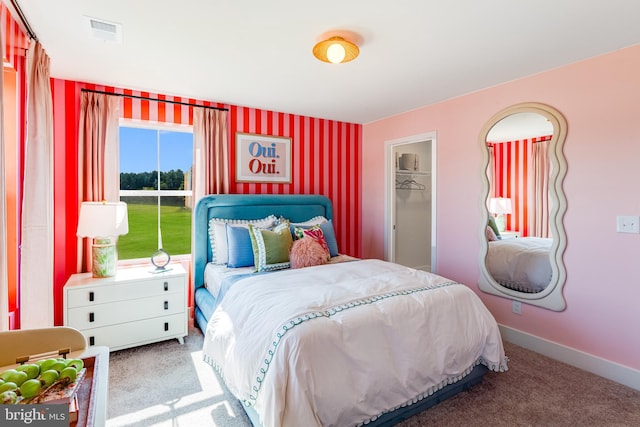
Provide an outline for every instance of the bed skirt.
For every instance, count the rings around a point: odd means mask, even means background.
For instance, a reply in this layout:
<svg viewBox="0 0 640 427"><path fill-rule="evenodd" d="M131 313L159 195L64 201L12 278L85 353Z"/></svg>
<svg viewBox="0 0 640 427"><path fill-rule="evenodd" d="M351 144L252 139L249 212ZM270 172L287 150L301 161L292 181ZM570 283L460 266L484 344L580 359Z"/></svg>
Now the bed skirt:
<svg viewBox="0 0 640 427"><path fill-rule="evenodd" d="M377 418L377 419L366 424L367 427L389 427L397 424L461 392L469 389L473 386L481 383L485 374L489 369L485 366L478 363L469 374L455 383L446 386L429 396L413 404L399 408L391 412L386 413ZM258 414L252 406L246 406L241 404L254 427L262 427Z"/></svg>

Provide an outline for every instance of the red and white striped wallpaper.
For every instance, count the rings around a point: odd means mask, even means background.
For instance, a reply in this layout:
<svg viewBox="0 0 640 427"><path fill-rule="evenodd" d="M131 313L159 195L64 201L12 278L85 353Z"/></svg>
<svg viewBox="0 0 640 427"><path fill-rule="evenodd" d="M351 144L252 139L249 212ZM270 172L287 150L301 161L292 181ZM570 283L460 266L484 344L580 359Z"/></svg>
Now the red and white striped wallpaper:
<svg viewBox="0 0 640 427"><path fill-rule="evenodd" d="M56 325L62 322L61 304L62 288L69 275L75 273L76 263L76 243L75 228L78 213L77 144L81 88L185 102L201 105L224 107L230 109L228 118L230 165L230 193L247 194L320 194L331 198L334 209L334 224L340 252L357 257L361 256L361 183L360 179L361 159L361 125L244 107L121 89L58 79L52 79L54 126L54 153L55 271ZM287 184L275 183L235 183L235 136L236 132L292 137L292 182ZM122 114L124 118L184 124L193 124L193 107L123 97Z"/></svg>
<svg viewBox="0 0 640 427"><path fill-rule="evenodd" d="M9 329L16 329L20 327L18 312L19 304L19 289L18 285L19 269L19 255L18 244L21 240L21 209L24 155L24 146L26 135L26 53L29 47L30 39L24 34L4 3L0 2L0 30L2 34L2 46L4 69L11 69L16 72L7 80L8 73L5 72L4 110L5 114L5 138L13 133L7 129L15 130L15 141L5 141L7 147L11 146L10 152L15 153L15 157L5 158L5 162L13 163L0 173L5 173L9 170L15 171L16 175L9 178L6 183L13 188L6 188L7 206L7 237L9 241L7 249L8 300L9 318ZM10 92L15 99L15 104L9 106L7 96ZM15 122L7 123L7 117L15 117ZM12 85L15 77L15 87ZM11 85L10 90L7 85Z"/></svg>
<svg viewBox="0 0 640 427"><path fill-rule="evenodd" d="M530 161L533 144L539 141L551 140L552 135L534 138L501 142L492 142L487 145L493 146L494 186L494 194L489 197L505 197L512 199L513 214L505 215L506 221L505 230L520 231L522 237L529 236L527 197L529 181L528 168Z"/></svg>
<svg viewBox="0 0 640 427"><path fill-rule="evenodd" d="M13 18L4 3L0 2L0 16L3 45L3 60L12 68L17 69L17 63L19 59L25 57L25 51L28 50L30 43L29 37L23 33L18 24Z"/></svg>

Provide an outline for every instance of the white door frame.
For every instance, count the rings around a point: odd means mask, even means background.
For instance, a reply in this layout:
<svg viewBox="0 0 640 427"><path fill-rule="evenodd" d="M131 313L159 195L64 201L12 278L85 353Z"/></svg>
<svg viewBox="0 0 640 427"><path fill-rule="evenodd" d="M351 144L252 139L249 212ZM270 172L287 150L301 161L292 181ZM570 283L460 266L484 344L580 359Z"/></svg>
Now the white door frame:
<svg viewBox="0 0 640 427"><path fill-rule="evenodd" d="M436 273L436 165L436 131L419 134L388 141L385 141L385 233L384 238L385 248L384 255L386 260L394 262L395 258L395 233L393 229L395 222L395 200L396 196L395 187L395 158L392 152L396 146L427 141L431 141L431 271Z"/></svg>

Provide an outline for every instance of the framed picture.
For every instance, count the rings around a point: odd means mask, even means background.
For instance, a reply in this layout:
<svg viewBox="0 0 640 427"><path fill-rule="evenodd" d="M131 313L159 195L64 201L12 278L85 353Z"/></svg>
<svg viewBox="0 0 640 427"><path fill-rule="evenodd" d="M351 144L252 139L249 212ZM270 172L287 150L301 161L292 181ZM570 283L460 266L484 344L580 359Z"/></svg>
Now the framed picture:
<svg viewBox="0 0 640 427"><path fill-rule="evenodd" d="M243 133L236 133L236 182L291 183L291 138Z"/></svg>

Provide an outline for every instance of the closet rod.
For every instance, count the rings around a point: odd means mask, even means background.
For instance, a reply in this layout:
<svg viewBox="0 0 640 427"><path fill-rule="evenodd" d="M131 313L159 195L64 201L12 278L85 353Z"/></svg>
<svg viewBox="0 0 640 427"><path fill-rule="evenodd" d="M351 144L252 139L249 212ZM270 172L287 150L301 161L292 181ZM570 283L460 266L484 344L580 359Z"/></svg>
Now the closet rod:
<svg viewBox="0 0 640 427"><path fill-rule="evenodd" d="M185 102L170 100L148 97L126 94L117 93L87 89L84 88L80 90L83 92L90 92L94 93L125 97L144 100L154 101L175 104L195 107L199 107L218 110L223 111L228 111L228 109L219 107L193 104Z"/></svg>

